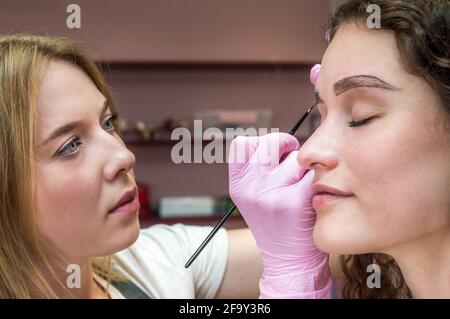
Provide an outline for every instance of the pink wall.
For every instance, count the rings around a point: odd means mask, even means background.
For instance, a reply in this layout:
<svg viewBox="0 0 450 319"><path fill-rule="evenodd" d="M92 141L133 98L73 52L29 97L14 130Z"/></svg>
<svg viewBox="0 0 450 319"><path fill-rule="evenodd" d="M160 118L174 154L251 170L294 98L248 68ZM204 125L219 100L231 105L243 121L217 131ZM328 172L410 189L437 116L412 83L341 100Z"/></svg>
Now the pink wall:
<svg viewBox="0 0 450 319"><path fill-rule="evenodd" d="M0 31L5 32L33 32L64 35L79 39L86 43L94 57L101 60L118 61L187 61L191 62L242 61L311 63L319 59L324 48L323 33L330 1L320 0L134 0L121 1L99 0L41 0L37 1L19 0L0 0ZM81 29L67 29L66 24L66 7L73 2L81 6Z"/></svg>
<svg viewBox="0 0 450 319"><path fill-rule="evenodd" d="M2 33L27 32L55 35L64 35L81 40L96 60L113 62L113 73L107 75L123 116L131 120L144 120L150 123L158 123L167 116L190 119L195 111L210 108L241 109L270 108L274 111L273 126L286 131L311 103L313 96L313 88L309 81L309 69L312 64L319 62L324 51L324 33L330 1L296 0L159 0L97 1L79 0L43 0L34 2L22 0L0 0L0 29ZM137 157L136 176L151 186L152 205L156 206L160 196L189 195L227 195L227 169L225 164L187 164L175 165L170 161L170 145L153 146L131 146ZM82 26L80 30L66 29L67 5L75 2L81 6Z"/></svg>

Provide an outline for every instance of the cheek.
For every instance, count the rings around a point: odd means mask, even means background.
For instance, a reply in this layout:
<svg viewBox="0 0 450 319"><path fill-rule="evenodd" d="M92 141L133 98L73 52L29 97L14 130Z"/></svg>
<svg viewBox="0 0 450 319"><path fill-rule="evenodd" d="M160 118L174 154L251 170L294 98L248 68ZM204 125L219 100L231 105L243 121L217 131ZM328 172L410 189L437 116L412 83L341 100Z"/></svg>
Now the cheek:
<svg viewBox="0 0 450 319"><path fill-rule="evenodd" d="M367 223L365 227L375 234L384 245L389 245L419 237L439 229L448 222L448 218L442 209L444 194L448 192L448 166L444 149L440 147L439 141L443 139L442 134L437 134L414 116L384 122L384 129L363 137L364 143L354 147L349 153L348 164L351 174L354 178L355 191L358 196L358 203Z"/></svg>
<svg viewBox="0 0 450 319"><path fill-rule="evenodd" d="M95 180L95 175L84 174L78 170L60 169L53 167L46 167L43 165L36 168L36 182L37 220L38 226L43 235L49 239L55 244L66 243L77 241L85 236L89 239L88 232L90 223L94 218L99 216L99 198L100 186L99 182Z"/></svg>
<svg viewBox="0 0 450 319"><path fill-rule="evenodd" d="M434 132L421 121L405 120L403 121L395 120L391 122L385 121L383 130L370 130L361 131L359 138L341 145L347 145L339 150L340 166L336 172L342 180L342 185L347 185L357 196L355 200L326 212L319 213L314 233L315 242L322 250L339 254L356 254L372 252L379 252L403 242L407 242L450 227L450 200L448 194L450 190L450 165L448 159L450 155L450 147L441 132Z"/></svg>
<svg viewBox="0 0 450 319"><path fill-rule="evenodd" d="M52 168L48 170L44 169L40 170L38 169L36 181L37 181L37 195L38 205L49 213L64 214L64 211L80 210L92 208L96 206L98 202L100 188L100 184L95 179L95 175L78 173L74 174L74 170L60 170Z"/></svg>

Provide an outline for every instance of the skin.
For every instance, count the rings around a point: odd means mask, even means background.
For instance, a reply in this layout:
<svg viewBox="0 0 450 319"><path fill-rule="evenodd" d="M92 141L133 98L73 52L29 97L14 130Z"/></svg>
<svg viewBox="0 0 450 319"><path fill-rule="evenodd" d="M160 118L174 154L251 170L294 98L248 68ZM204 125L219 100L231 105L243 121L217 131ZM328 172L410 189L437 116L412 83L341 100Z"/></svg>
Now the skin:
<svg viewBox="0 0 450 319"><path fill-rule="evenodd" d="M81 69L67 63L59 62L51 62L43 78L38 98L37 119L37 150L36 173L37 220L39 229L44 236L69 262L79 264L84 274L81 287L90 287L84 281L90 282L89 257L108 255L127 247L135 241L139 233L138 212L130 215L108 214L109 209L113 207L125 191L136 186L133 174L135 158L114 130L111 119L112 114L110 109L103 110L105 98ZM80 120L80 124L76 129L66 133L47 143L45 142L53 130L67 123ZM54 156L59 149L69 146L61 156ZM72 136L79 136L79 144L71 141Z"/></svg>
<svg viewBox="0 0 450 319"><path fill-rule="evenodd" d="M108 294L95 284L89 258L113 254L130 246L138 238L140 229L137 211L130 215L107 214L125 191L136 186L133 170L135 163L135 156L127 148L114 129L111 109L104 109L105 98L85 73L77 67L62 61L51 61L42 78L38 96L37 119L37 149L35 166L36 176L37 223L39 231L47 241L65 260L64 264L78 264L81 269L81 288L69 291L76 297L89 298L107 298ZM257 249L251 233L247 230L228 231L229 241L229 255L227 268L222 285L218 292L217 297L258 297L258 282L262 267ZM55 129L72 121L79 121L79 125L74 129L45 144L49 136ZM68 296L67 292L61 289L53 282L56 292L63 297ZM58 275L61 281L65 282L68 274L62 270ZM70 145L58 156L54 156L61 148ZM70 142L73 136L78 136L79 142ZM52 262L60 262L55 258Z"/></svg>
<svg viewBox="0 0 450 319"><path fill-rule="evenodd" d="M401 62L393 33L385 30L370 30L364 25L351 22L341 27L323 57L322 66L316 85L317 94L321 100L318 106L321 117L321 125L300 149L298 160L301 165L315 171L313 185L318 183L328 185L352 195L335 203L316 207L317 219L314 231L314 240L319 248L334 255L362 254L375 252L391 254L398 263L414 297L450 297L450 200L450 152L449 133L442 124L449 118L437 95L423 79L407 72ZM336 86L336 82L356 75L369 75L377 77L386 83L389 88L374 87ZM372 120L359 127L349 127L348 122L352 120L358 121L375 116Z"/></svg>

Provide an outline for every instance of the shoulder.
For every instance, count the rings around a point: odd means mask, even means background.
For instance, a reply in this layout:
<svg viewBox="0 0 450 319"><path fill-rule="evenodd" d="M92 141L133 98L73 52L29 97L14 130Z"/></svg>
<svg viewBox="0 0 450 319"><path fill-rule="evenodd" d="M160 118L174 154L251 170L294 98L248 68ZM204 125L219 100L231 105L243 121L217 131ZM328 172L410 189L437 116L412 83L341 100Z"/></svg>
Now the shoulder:
<svg viewBox="0 0 450 319"><path fill-rule="evenodd" d="M140 234L136 242L129 249L143 249L152 254L162 253L168 255L176 255L176 257L185 256L190 256L197 248L210 232L213 227L207 226L192 226L181 224L169 225L159 224L141 230ZM225 229L220 229L211 241L210 246L222 246L227 244L227 237Z"/></svg>
<svg viewBox="0 0 450 319"><path fill-rule="evenodd" d="M115 254L115 259L119 269L146 289L149 294L156 298L194 298L196 293L195 281L196 281L194 270L206 263L213 263L214 259L219 259L221 255L225 255L222 250L227 247L227 236L225 230L219 231L196 262L196 267L184 268L185 263L210 231L212 227L198 226L190 226L179 224L169 226L161 224L142 229L136 242L128 248Z"/></svg>
<svg viewBox="0 0 450 319"><path fill-rule="evenodd" d="M155 263L161 266L170 267L179 270L184 270L184 265L188 258L196 249L212 229L208 226L190 226L181 224L169 225L159 224L141 230L138 238L134 244L128 248L116 254L123 259L127 257L136 260L141 260L146 263ZM227 238L225 230L220 229L209 245L214 246L223 246L227 244Z"/></svg>

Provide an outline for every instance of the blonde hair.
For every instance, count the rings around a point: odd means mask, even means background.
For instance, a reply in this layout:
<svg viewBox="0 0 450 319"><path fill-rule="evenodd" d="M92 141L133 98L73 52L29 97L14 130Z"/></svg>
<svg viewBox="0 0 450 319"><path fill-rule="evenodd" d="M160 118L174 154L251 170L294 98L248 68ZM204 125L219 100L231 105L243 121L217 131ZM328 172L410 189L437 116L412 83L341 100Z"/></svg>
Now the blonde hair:
<svg viewBox="0 0 450 319"><path fill-rule="evenodd" d="M35 295L46 298L58 298L57 294L46 278L50 275L56 278L56 265L51 265L48 258L49 251L39 234L35 220L35 202L34 159L37 94L40 78L51 60L62 60L80 67L89 77L106 99L114 112L115 108L110 91L101 73L92 60L69 39L58 37L23 35L0 36L0 210L0 298L30 298ZM117 277L111 268L111 260L109 256L92 260L93 270L100 275L109 279ZM59 282L62 288L66 289L63 283Z"/></svg>

